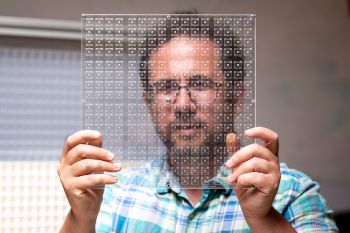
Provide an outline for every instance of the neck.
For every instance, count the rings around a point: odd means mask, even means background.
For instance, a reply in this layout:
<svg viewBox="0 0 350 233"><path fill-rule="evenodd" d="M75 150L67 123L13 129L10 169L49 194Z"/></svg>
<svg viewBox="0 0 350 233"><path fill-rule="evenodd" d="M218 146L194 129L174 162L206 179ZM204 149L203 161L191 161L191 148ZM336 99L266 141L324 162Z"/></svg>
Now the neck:
<svg viewBox="0 0 350 233"><path fill-rule="evenodd" d="M193 150L184 150L180 148L168 148L166 160L168 168L173 174L175 176L179 178L192 176L200 177L207 176L211 178L217 175L217 171L220 166L225 163L228 157L226 147L222 146L220 152L214 151L214 146L206 147L210 150L204 150L200 148L196 150L196 153L192 153ZM194 188L200 188L203 186L199 184L199 187ZM184 174L187 169L188 174ZM203 174L204 171L207 174Z"/></svg>
<svg viewBox="0 0 350 233"><path fill-rule="evenodd" d="M193 206L197 205L201 198L203 193L202 194L202 189L184 189L184 191L186 194L192 206Z"/></svg>

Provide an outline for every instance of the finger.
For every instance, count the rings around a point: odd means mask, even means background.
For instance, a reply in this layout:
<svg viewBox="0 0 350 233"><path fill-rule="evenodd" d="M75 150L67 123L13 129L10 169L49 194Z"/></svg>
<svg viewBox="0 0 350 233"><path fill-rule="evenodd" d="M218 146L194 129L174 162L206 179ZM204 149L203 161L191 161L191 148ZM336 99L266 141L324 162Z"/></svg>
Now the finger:
<svg viewBox="0 0 350 233"><path fill-rule="evenodd" d="M120 163L114 163L98 160L89 159L86 159L79 161L71 166L70 168L72 171L73 176L80 176L85 175L96 172L115 172L120 171L122 167Z"/></svg>
<svg viewBox="0 0 350 233"><path fill-rule="evenodd" d="M277 162L278 158L274 155L272 154L270 150L269 150L263 146L258 144L250 144L250 145L243 147L232 156L230 158L226 163L225 165L230 168L233 168L246 161L254 157L258 157L269 161Z"/></svg>
<svg viewBox="0 0 350 233"><path fill-rule="evenodd" d="M98 138L93 140L89 140L86 144L95 146L96 147L102 147L102 134L101 137Z"/></svg>
<svg viewBox="0 0 350 233"><path fill-rule="evenodd" d="M273 166L268 161L257 157L254 157L249 160L241 164L236 168L234 170L232 174L228 177L228 181L232 183L232 182L236 182L237 178L243 174L254 172L263 173L267 174L269 171L273 170Z"/></svg>
<svg viewBox="0 0 350 233"><path fill-rule="evenodd" d="M227 133L226 141L226 145L229 155L233 155L240 147L240 142L238 138L237 138L235 133L229 133L228 135Z"/></svg>
<svg viewBox="0 0 350 233"><path fill-rule="evenodd" d="M247 173L240 175L237 179L237 186L240 187L247 187L245 188L251 187L255 187L261 190L262 189L266 188L271 182L270 179L271 179L270 175L256 172L250 172L252 173Z"/></svg>
<svg viewBox="0 0 350 233"><path fill-rule="evenodd" d="M248 137L253 138L258 138L264 141L264 146L270 150L271 152L277 156L278 156L279 144L279 137L277 133L269 129L262 127L256 127L245 131L245 135Z"/></svg>
<svg viewBox="0 0 350 233"><path fill-rule="evenodd" d="M105 174L88 174L90 175L79 176L81 177L76 177L71 181L74 182L74 186L81 189L89 189L97 187L100 187L107 184L113 184L117 182L117 177Z"/></svg>
<svg viewBox="0 0 350 233"><path fill-rule="evenodd" d="M68 137L64 146L63 153L62 157L66 156L69 150L70 150L79 144L85 144L89 142L91 142L95 144L101 144L102 142L102 136L100 132L91 130L81 130L83 131L79 131L73 134ZM98 143L98 141L101 141L101 143Z"/></svg>
<svg viewBox="0 0 350 233"><path fill-rule="evenodd" d="M75 163L80 160L87 159L92 159L108 161L112 161L115 157L113 153L102 148L84 144L79 144L69 151L66 157L65 156L66 163L71 165Z"/></svg>

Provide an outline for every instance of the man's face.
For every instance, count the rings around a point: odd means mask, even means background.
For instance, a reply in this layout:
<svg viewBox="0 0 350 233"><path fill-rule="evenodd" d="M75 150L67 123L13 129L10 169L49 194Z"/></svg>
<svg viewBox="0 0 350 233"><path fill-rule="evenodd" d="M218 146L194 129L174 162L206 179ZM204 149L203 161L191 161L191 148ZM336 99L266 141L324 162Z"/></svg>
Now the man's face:
<svg viewBox="0 0 350 233"><path fill-rule="evenodd" d="M150 59L149 74L149 82L153 89L154 95L150 104L152 119L156 126L156 130L168 147L173 147L181 149L186 148L192 149L207 145L213 144L214 126L214 112L221 112L220 109L224 102L220 92L222 88L223 77L221 68L215 68L216 63L220 57L215 57L215 46L210 40L203 41L192 38L184 37L177 37L155 51Z"/></svg>

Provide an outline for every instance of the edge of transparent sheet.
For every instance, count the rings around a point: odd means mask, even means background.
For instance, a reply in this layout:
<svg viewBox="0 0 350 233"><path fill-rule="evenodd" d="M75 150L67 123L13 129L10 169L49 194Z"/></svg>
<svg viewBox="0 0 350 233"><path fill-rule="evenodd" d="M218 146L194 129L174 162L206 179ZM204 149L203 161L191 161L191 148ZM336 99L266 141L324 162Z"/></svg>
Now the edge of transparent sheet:
<svg viewBox="0 0 350 233"><path fill-rule="evenodd" d="M241 147L255 142L255 140L243 137L244 131L256 126L255 63L255 15L250 14L242 15L191 15L182 14L152 15L107 15L85 14L81 16L82 26L82 129L91 129L100 131L103 136L103 147L116 155L116 159L124 168L119 172L111 174L117 176L119 186L136 184L154 188L228 188L226 178L232 172L223 165L229 157L225 142L227 133L235 132L241 143ZM185 95L181 93L182 99L190 98L188 106L183 108L178 99L181 89L185 89Z"/></svg>

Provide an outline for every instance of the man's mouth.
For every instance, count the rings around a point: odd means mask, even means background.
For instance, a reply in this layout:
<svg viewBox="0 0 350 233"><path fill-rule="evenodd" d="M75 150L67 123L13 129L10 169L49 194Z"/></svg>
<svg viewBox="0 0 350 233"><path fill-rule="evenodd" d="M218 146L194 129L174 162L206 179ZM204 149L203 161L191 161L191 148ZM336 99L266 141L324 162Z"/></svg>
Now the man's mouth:
<svg viewBox="0 0 350 233"><path fill-rule="evenodd" d="M173 130L186 130L195 129L199 129L201 128L201 124L199 123L192 123L190 124L183 123L179 124L175 124L173 127Z"/></svg>
<svg viewBox="0 0 350 233"><path fill-rule="evenodd" d="M202 129L202 124L198 123L180 123L178 124L174 124L172 128L173 132L180 134L185 134L189 135L194 134L199 132L196 132Z"/></svg>

